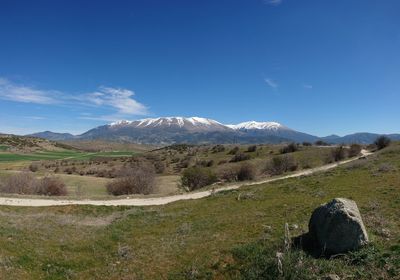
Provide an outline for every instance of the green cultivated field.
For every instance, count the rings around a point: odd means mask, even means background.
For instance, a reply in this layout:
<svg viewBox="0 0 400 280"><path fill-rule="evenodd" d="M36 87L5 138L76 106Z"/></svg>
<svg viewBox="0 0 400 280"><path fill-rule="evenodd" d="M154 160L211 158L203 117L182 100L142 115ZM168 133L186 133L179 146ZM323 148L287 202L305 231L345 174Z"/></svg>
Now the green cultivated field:
<svg viewBox="0 0 400 280"><path fill-rule="evenodd" d="M74 159L79 160L86 160L97 157L118 157L131 156L135 154L135 152L124 152L120 151L112 152L83 152L68 150L63 151L50 151L31 153L30 154L18 153L0 152L0 162L28 161L50 160Z"/></svg>
<svg viewBox="0 0 400 280"><path fill-rule="evenodd" d="M30 208L0 206L0 275L5 279L313 279L322 279L333 272L343 279L399 279L400 265L400 144L393 144L370 158L356 161L325 173L266 184L251 186L234 191L220 193L205 199L179 202L157 207L103 207L73 206ZM372 244L357 252L331 259L315 259L294 249L284 254L282 272L278 270L276 252L283 252L284 223L291 225L291 235L295 236L307 231L307 226L312 210L335 197L346 197L357 201Z"/></svg>

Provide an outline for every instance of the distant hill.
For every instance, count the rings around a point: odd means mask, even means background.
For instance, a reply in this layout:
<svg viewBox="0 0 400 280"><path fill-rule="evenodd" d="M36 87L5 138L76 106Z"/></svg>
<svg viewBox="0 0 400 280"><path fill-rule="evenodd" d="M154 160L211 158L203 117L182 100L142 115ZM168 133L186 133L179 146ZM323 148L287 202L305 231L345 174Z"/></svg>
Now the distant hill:
<svg viewBox="0 0 400 280"><path fill-rule="evenodd" d="M370 144L374 142L381 134L369 133L355 133L353 134L352 134L341 137L334 135L335 136L322 137L321 139L325 141L326 142L334 144L349 143ZM400 140L400 134L385 134L387 137L395 141L396 141Z"/></svg>
<svg viewBox="0 0 400 280"><path fill-rule="evenodd" d="M36 133L29 135L57 141L80 140L101 140L125 143L131 143L151 145L168 145L176 143L201 144L227 144L238 143L242 144L263 143L302 142L313 142L320 140L333 144L346 143L356 143L367 144L372 143L380 135L371 133L357 133L341 137L336 135L332 135L325 137L319 137L294 130L276 122L261 122L251 121L233 125L226 125L211 119L196 117L184 118L186 117L162 117L158 118L150 118L133 121L120 121L94 128L80 135L74 135L67 133L56 133L48 131ZM394 140L400 140L400 134L392 134L387 136Z"/></svg>
<svg viewBox="0 0 400 280"><path fill-rule="evenodd" d="M69 133L57 133L49 131L43 131L45 132L41 132L28 135L26 136L36 137L51 140L57 141L66 140L71 140L76 138L77 137Z"/></svg>
<svg viewBox="0 0 400 280"><path fill-rule="evenodd" d="M14 152L22 152L45 151L54 151L68 149L75 149L68 145L54 141L35 137L25 136L21 136L5 134L0 134L0 146L4 148L2 150Z"/></svg>

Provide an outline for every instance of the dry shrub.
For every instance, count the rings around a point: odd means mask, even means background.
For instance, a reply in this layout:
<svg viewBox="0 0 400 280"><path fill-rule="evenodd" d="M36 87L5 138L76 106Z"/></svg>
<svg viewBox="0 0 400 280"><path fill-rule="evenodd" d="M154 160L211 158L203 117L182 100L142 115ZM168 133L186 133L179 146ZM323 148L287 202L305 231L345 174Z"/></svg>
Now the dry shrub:
<svg viewBox="0 0 400 280"><path fill-rule="evenodd" d="M342 146L341 146L332 150L332 159L337 162L338 161L340 161L344 159L348 156L348 151Z"/></svg>
<svg viewBox="0 0 400 280"><path fill-rule="evenodd" d="M192 191L198 189L216 182L217 178L217 177L210 169L197 167L191 167L193 168L189 168L184 171L181 178L182 186L186 188L190 191Z"/></svg>
<svg viewBox="0 0 400 280"><path fill-rule="evenodd" d="M29 170L32 172L37 172L39 168L39 164L37 163L31 163L29 166Z"/></svg>
<svg viewBox="0 0 400 280"><path fill-rule="evenodd" d="M351 146L350 144L350 149L348 151L348 156L351 157L355 157L359 155L360 153L362 148L361 145L357 144L352 144Z"/></svg>
<svg viewBox="0 0 400 280"><path fill-rule="evenodd" d="M31 173L27 172L22 172L13 175L6 180L3 185L1 191L5 193L27 194L35 194L36 182L37 184L36 179Z"/></svg>
<svg viewBox="0 0 400 280"><path fill-rule="evenodd" d="M280 153L283 154L290 153L298 151L298 147L296 143L291 143L285 146L280 149Z"/></svg>
<svg viewBox="0 0 400 280"><path fill-rule="evenodd" d="M237 176L238 174L238 167L236 166L228 166L224 168L219 170L218 175L219 178L224 181L229 182L233 182L238 180Z"/></svg>
<svg viewBox="0 0 400 280"><path fill-rule="evenodd" d="M298 165L293 157L289 155L284 155L282 156L276 156L274 157L267 163L266 170L269 174L274 175L279 175L286 172L293 171L297 170L298 166Z"/></svg>
<svg viewBox="0 0 400 280"><path fill-rule="evenodd" d="M67 195L67 190L65 184L59 178L55 177L45 177L39 180L34 177L31 173L26 172L22 172L14 175L8 178L1 186L1 192L7 193L26 194L32 194L45 195L56 196Z"/></svg>
<svg viewBox="0 0 400 280"><path fill-rule="evenodd" d="M141 194L148 194L153 193L155 185L155 171L153 166L149 164L142 164L131 168L124 168L119 172L118 176L119 177L112 182L107 184L106 187L109 194L116 195Z"/></svg>
<svg viewBox="0 0 400 280"><path fill-rule="evenodd" d="M228 153L228 155L235 155L238 151L239 153L239 147L235 146L235 147L231 149Z"/></svg>
<svg viewBox="0 0 400 280"><path fill-rule="evenodd" d="M239 152L235 154L230 161L231 162L238 162L248 160L250 159L250 155Z"/></svg>
<svg viewBox="0 0 400 280"><path fill-rule="evenodd" d="M255 178L256 174L255 169L253 165L249 163L243 163L238 170L237 177L238 181L241 181L252 180Z"/></svg>
<svg viewBox="0 0 400 280"><path fill-rule="evenodd" d="M248 146L247 151L248 152L255 152L257 150L257 146L255 145L250 145L252 146Z"/></svg>
<svg viewBox="0 0 400 280"><path fill-rule="evenodd" d="M67 195L67 190L66 186L62 180L60 178L52 176L48 176L50 177L45 177L38 181L37 184L35 193L38 194L42 195L57 196L62 196Z"/></svg>
<svg viewBox="0 0 400 280"><path fill-rule="evenodd" d="M379 150L383 149L384 148L385 148L390 145L391 141L391 139L385 136L381 136L377 138L374 143L378 149Z"/></svg>

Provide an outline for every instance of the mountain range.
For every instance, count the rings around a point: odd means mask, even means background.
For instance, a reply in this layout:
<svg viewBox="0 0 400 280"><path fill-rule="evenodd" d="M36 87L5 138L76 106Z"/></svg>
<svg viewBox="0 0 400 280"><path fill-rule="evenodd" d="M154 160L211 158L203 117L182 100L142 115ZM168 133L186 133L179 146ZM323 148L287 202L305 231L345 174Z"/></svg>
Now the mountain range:
<svg viewBox="0 0 400 280"><path fill-rule="evenodd" d="M132 121L120 121L94 128L80 135L74 135L67 133L58 133L47 131L28 135L53 140L60 141L77 140L97 140L99 139L142 144L167 145L176 143L203 144L242 143L240 144L263 143L304 142L313 142L320 140L333 144L344 143L355 143L368 144L373 142L380 135L371 133L359 133L348 135L342 137L335 135L324 137L319 137L294 130L276 122L259 122L253 121L245 122L233 125L226 125L214 120L200 117L162 117L158 118L150 118ZM394 140L400 140L400 134L392 134L386 135Z"/></svg>

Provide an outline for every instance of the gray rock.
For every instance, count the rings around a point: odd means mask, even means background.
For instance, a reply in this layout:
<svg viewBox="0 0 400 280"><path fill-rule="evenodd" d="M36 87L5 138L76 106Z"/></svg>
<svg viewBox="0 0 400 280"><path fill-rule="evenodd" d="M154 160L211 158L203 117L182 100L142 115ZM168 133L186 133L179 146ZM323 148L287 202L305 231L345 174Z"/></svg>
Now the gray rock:
<svg viewBox="0 0 400 280"><path fill-rule="evenodd" d="M368 243L368 236L359 211L355 202L351 200L342 198L335 198L330 202L321 206L314 210L309 223L309 232L310 236L317 244L319 248L329 255L348 252L349 251L355 250Z"/></svg>

